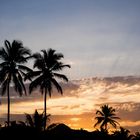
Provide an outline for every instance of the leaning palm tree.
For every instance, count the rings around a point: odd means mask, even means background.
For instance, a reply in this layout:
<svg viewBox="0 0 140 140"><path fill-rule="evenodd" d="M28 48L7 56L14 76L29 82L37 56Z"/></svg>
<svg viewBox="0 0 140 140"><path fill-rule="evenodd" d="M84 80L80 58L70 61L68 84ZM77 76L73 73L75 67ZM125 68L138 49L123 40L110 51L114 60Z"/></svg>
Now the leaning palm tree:
<svg viewBox="0 0 140 140"><path fill-rule="evenodd" d="M97 110L96 113L97 116L95 118L97 121L94 126L95 127L100 124L100 128L103 129L107 130L107 125L110 124L115 128L117 127L117 124L120 124L115 120L120 118L118 117L116 117L115 110L114 108L110 107L107 105L103 105L102 107L101 105L101 110Z"/></svg>
<svg viewBox="0 0 140 140"><path fill-rule="evenodd" d="M65 75L58 73L59 71L64 70L62 69L66 67L70 68L70 65L66 65L61 62L60 60L64 57L63 54L59 53L56 53L56 51L52 49L48 49L46 52L46 50L42 50L41 53L36 53L33 55L35 59L33 67L38 69L36 71L30 72L28 73L28 77L26 77L31 79L34 78L34 80L30 83L29 88L29 92L31 93L35 88L39 87L40 90L43 95L44 92L44 112L46 117L46 105L47 93L51 98L51 94L52 92L53 86L56 87L57 91L61 93L62 94L63 92L61 86L57 81L56 78L61 79L67 82L68 80L68 79ZM44 129L45 131L46 123L46 122L45 121Z"/></svg>
<svg viewBox="0 0 140 140"><path fill-rule="evenodd" d="M22 65L27 62L27 60L30 56L31 55L30 50L24 47L22 43L22 42L14 40L11 44L9 41L5 40L5 46L0 48L0 62L1 60L0 67L0 80L1 90L2 88L1 94L3 95L7 92L8 111L7 116L7 123L9 127L10 119L10 85L14 86L16 92L18 92L20 96L24 93L26 94L26 89L24 85L23 78L26 74L25 72L28 72L32 70L27 67L28 66Z"/></svg>

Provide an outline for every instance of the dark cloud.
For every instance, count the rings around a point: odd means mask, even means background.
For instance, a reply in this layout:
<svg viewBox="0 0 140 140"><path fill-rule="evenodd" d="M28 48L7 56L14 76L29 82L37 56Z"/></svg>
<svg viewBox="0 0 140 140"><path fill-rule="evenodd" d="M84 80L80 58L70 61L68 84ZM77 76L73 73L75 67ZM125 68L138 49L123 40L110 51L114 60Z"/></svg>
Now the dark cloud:
<svg viewBox="0 0 140 140"><path fill-rule="evenodd" d="M23 94L21 97L17 95L19 94L17 93L16 93L13 87L10 87L10 93L11 99L11 103L19 102L23 102L23 101L27 102L30 101L28 102L33 101L38 101L43 99L43 96L38 89L35 90L31 93L33 94L27 94L27 96ZM72 94L71 91L76 91L79 87L79 85L73 83L73 82L70 82L66 83L60 83L60 84L62 87L63 91L63 95L61 95L55 90L57 89L53 89L53 92L51 97L52 99L57 98L65 97L66 96L68 97L73 96L73 92ZM1 100L2 105L3 104L7 103L7 95L5 94L4 96L0 96ZM28 89L29 85L27 84L25 85L28 92ZM0 91L1 93L1 88Z"/></svg>

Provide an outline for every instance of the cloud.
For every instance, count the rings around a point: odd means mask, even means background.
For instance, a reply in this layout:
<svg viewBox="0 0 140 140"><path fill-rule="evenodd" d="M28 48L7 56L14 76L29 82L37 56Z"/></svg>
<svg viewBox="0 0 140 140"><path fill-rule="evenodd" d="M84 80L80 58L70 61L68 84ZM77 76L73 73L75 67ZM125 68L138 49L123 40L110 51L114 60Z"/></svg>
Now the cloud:
<svg viewBox="0 0 140 140"><path fill-rule="evenodd" d="M81 118L74 117L69 120L76 122L80 120Z"/></svg>
<svg viewBox="0 0 140 140"><path fill-rule="evenodd" d="M128 127L133 127L136 126L134 127L140 126L140 121L129 121L125 120L127 121L121 121L120 124L121 126Z"/></svg>
<svg viewBox="0 0 140 140"><path fill-rule="evenodd" d="M91 127L91 123L94 124L94 119L96 110L100 108L103 104L108 104L116 109L116 113L121 119L119 120L122 126L129 128L132 127L134 128L139 126L135 124L137 123L136 122L139 124L140 108L140 78L138 77L134 77L131 76L127 77L116 77L96 78L89 78L78 80L74 80L69 82L68 84L62 83L61 84L64 90L64 95L59 97L59 93L58 95L55 90L53 95L52 98L48 98L47 103L47 111L48 113L53 115L54 116L66 116L70 119L67 121L67 124L71 124L71 125L75 122L71 120L71 118L80 118L76 123L76 120L74 125L78 127L77 123L81 123L82 128L85 124L87 129L92 128L93 126ZM31 95L26 97L20 98L14 95L13 93L12 97L11 112L14 114L32 113L36 109L43 111L44 104L43 101L43 96L42 96L36 91ZM2 97L1 112L1 116L7 112L6 109L7 111L6 97ZM88 116L90 120L89 121L89 122L83 124L84 123L81 122ZM127 122L129 122L129 125L127 125ZM62 121L61 117L59 120L61 120Z"/></svg>

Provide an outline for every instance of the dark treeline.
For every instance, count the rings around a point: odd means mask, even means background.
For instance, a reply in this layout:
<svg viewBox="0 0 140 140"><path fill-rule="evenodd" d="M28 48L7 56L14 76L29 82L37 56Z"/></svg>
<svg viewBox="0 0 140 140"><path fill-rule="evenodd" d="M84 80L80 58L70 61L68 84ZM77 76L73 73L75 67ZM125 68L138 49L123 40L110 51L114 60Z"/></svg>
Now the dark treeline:
<svg viewBox="0 0 140 140"><path fill-rule="evenodd" d="M140 140L140 133L136 132L135 134L131 134L130 131L120 126L118 122L116 120L120 118L115 115L115 109L106 105L102 105L99 110L96 111L96 116L95 118L97 121L94 126L96 128L97 124L99 126L98 129L94 130L95 131L90 132L81 128L81 129L78 130L72 129L68 126L64 124L60 123L55 123L57 124L52 123L44 129L44 123L45 121L47 125L50 120L51 115L50 114L45 117L44 112L39 114L37 110L35 110L34 114L30 115L31 114L25 114L26 120L24 121L11 121L9 125L8 126L7 122L2 126L0 128L0 137L4 139L17 139L21 138L28 139L47 139L52 140L50 139L58 140L56 139L66 140L64 139L71 140ZM108 126L110 125L115 128L113 132Z"/></svg>
<svg viewBox="0 0 140 140"><path fill-rule="evenodd" d="M120 129L115 131L111 133L109 133L103 129L90 132L87 131L83 129L75 130L70 128L64 124L52 124L45 130L40 131L40 130L30 126L26 125L23 123L21 123L11 122L11 125L8 127L1 127L0 130L0 139L35 139L46 140L44 139L53 140L75 140L140 140L140 133L130 134L130 131L121 127Z"/></svg>

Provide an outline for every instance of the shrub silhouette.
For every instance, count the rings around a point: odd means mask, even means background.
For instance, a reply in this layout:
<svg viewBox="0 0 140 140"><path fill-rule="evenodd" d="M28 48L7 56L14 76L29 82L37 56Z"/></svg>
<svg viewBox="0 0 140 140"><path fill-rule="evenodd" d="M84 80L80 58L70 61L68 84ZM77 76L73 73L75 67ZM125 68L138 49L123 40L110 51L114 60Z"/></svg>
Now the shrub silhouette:
<svg viewBox="0 0 140 140"><path fill-rule="evenodd" d="M26 122L27 126L29 126L38 130L38 131L42 131L44 127L44 124L45 122L50 120L49 116L50 118L50 114L45 116L44 112L40 114L39 114L37 110L35 110L34 114L32 116L29 114L25 114L26 116Z"/></svg>

